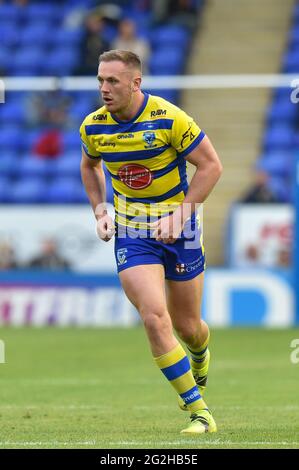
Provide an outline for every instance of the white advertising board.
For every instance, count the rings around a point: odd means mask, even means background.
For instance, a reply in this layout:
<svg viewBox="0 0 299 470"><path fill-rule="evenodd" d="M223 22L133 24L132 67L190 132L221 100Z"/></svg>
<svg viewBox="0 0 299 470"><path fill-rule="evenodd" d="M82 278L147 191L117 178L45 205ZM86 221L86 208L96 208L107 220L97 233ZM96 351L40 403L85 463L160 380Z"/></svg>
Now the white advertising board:
<svg viewBox="0 0 299 470"><path fill-rule="evenodd" d="M100 241L95 232L95 219L91 208L87 205L61 205L57 206L31 205L17 206L1 205L0 210L0 242L7 241L11 244L15 251L17 260L24 266L34 257L40 253L42 242L46 239L55 239L61 256L69 261L72 270L82 272L116 272L114 256L114 244L113 240L107 243Z"/></svg>
<svg viewBox="0 0 299 470"><path fill-rule="evenodd" d="M230 228L228 236L228 242L230 254L229 259L231 266L240 267L260 266L265 267L286 267L290 264L292 245L292 238L294 214L293 209L290 205L282 204L245 204L241 205L237 205L232 209Z"/></svg>

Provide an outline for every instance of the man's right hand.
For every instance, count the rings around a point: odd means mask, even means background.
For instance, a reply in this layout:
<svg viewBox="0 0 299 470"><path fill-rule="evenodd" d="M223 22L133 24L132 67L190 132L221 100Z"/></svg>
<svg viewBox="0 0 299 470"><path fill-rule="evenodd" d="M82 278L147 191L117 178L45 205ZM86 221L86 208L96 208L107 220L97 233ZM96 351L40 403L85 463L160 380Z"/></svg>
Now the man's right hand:
<svg viewBox="0 0 299 470"><path fill-rule="evenodd" d="M106 242L108 241L114 236L115 232L115 227L113 221L113 219L107 214L98 217L96 224L96 232L98 237L102 240Z"/></svg>

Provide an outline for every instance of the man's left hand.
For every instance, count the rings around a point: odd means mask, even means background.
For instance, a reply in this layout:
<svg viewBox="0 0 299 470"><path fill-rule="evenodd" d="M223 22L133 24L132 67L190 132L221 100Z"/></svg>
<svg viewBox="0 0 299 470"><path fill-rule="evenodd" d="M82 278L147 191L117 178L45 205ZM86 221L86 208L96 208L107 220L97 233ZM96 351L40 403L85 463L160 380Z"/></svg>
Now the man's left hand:
<svg viewBox="0 0 299 470"><path fill-rule="evenodd" d="M173 244L179 238L184 226L181 215L180 210L168 216L163 217L151 225L152 229L154 229L153 236L157 241L161 241L167 244Z"/></svg>

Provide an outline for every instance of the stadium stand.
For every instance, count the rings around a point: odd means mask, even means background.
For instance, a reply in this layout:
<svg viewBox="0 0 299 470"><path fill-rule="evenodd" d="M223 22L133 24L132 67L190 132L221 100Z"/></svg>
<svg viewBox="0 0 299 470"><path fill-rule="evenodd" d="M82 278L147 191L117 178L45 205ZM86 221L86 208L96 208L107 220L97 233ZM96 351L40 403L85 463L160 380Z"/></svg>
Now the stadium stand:
<svg viewBox="0 0 299 470"><path fill-rule="evenodd" d="M179 74L184 72L193 30L186 23L180 24L180 15L170 17L171 23L158 22L152 17L151 2L117 1L106 2L110 8L104 9L102 2L92 1L81 2L74 0L57 2L42 2L0 3L0 76L55 76L59 77L73 75L80 69L80 46L84 33L84 18L93 11L102 14L106 22L102 37L109 44L116 38L118 22L123 18L129 18L137 24L137 35L143 37L149 42L151 50L148 71L150 75ZM78 128L85 115L100 106L98 93L79 91L70 93L70 102L67 113L65 128L60 129L62 136L62 150L55 160L41 160L34 152L35 145L45 133L57 128L53 122L46 123L38 120L34 124L28 117L28 93L10 92L6 94L6 103L0 106L0 160L1 180L0 203L54 203L87 202L82 186L79 173L80 147ZM155 90L156 93L177 104L180 95L177 90ZM190 3L194 11L200 12L204 0L195 0ZM112 189L108 180L108 198L112 200Z"/></svg>
<svg viewBox="0 0 299 470"><path fill-rule="evenodd" d="M268 186L279 202L292 202L294 194L293 189L293 174L295 162L295 155L299 148L299 141L298 137L299 125L299 112L298 107L291 99L291 93L289 88L278 88L273 90L269 106L266 112L265 121L265 129L263 139L261 144L262 150L256 162L256 170L265 172L268 176ZM299 2L296 2L294 8L285 50L282 59L281 73L295 74L299 72Z"/></svg>

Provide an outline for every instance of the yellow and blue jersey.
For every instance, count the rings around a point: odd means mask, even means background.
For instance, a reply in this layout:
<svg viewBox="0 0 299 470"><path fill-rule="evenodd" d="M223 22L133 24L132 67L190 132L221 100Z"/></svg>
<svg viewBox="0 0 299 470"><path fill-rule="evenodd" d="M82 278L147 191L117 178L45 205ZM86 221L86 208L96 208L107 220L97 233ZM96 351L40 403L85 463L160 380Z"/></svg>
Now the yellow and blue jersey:
<svg viewBox="0 0 299 470"><path fill-rule="evenodd" d="M205 135L192 118L179 108L160 97L151 95L144 92L144 102L136 116L130 121L119 121L116 116L108 112L104 106L87 116L80 127L80 132L83 149L90 158L103 160L111 176L114 193L114 201L117 224L135 228L144 228L148 227L149 216L154 217L171 212L183 201L188 188L185 157L199 144Z"/></svg>

